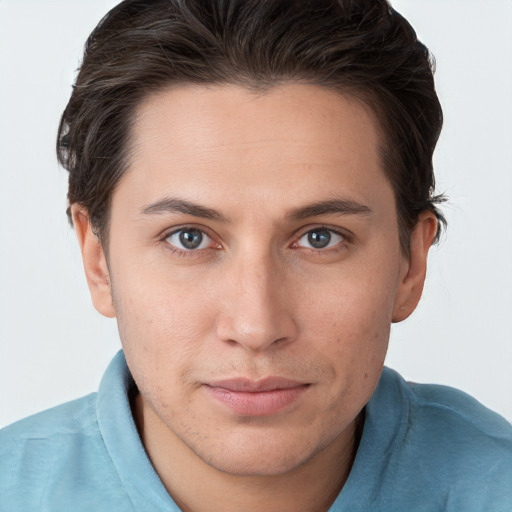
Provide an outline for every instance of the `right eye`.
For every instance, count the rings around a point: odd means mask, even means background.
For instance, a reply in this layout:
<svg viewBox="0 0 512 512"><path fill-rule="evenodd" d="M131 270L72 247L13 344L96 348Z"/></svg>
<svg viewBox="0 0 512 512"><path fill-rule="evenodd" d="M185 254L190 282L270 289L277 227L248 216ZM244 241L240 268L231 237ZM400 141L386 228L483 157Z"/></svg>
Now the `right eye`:
<svg viewBox="0 0 512 512"><path fill-rule="evenodd" d="M205 249L211 245L212 239L202 230L195 228L182 228L175 231L168 235L165 239L173 248L182 251L191 251Z"/></svg>

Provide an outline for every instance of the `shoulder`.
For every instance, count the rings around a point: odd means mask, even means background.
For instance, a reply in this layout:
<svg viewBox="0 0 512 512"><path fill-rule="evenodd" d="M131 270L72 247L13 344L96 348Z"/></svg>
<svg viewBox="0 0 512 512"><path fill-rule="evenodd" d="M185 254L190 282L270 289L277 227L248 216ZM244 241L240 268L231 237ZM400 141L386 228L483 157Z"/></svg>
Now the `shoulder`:
<svg viewBox="0 0 512 512"><path fill-rule="evenodd" d="M8 461L13 465L20 464L29 452L32 457L42 458L40 462L43 466L51 463L52 459L76 443L82 445L87 441L91 442L99 435L95 412L96 394L92 394L85 397L46 410L14 423L0 430L0 465L4 465ZM60 450L56 451L52 448L58 446Z"/></svg>
<svg viewBox="0 0 512 512"><path fill-rule="evenodd" d="M512 508L512 425L499 415L490 410L466 393L450 387L438 385L406 383L396 372L386 370L385 379L392 381L392 386L398 389L401 396L403 417L406 422L396 460L397 468L405 468L411 474L407 478L417 481L430 492L444 488L443 495L446 510L499 510L503 507Z"/></svg>
<svg viewBox="0 0 512 512"><path fill-rule="evenodd" d="M441 385L406 383L410 398L410 412L412 425L429 438L435 437L437 443L441 443L446 448L453 447L448 452L455 452L470 445L472 449L470 453L473 457L490 455L494 457L498 455L508 456L512 455L512 425L498 414L492 411L483 405L474 398L460 390ZM509 464L512 469L512 459L507 457Z"/></svg>
<svg viewBox="0 0 512 512"><path fill-rule="evenodd" d="M92 394L87 396L61 405L34 415L6 427L0 431L0 509L5 510L47 510L44 505L48 497L52 496L50 509L55 510L59 502L69 502L69 493L75 495L78 500L84 489L92 487L96 488L100 497L102 493L99 482L117 480L117 474L103 442L96 416L96 408L97 394Z"/></svg>
<svg viewBox="0 0 512 512"><path fill-rule="evenodd" d="M476 436L480 435L491 439L502 440L507 444L512 442L512 425L504 418L486 407L474 398L463 391L447 386L435 384L420 384L406 381L395 371L388 368L384 368L378 390L380 394L380 401L385 402L386 400L401 401L402 407L408 408L406 412L410 415L409 422L416 427L420 427L427 422L430 428L443 426L443 432L450 425L473 432Z"/></svg>
<svg viewBox="0 0 512 512"><path fill-rule="evenodd" d="M53 463L53 459L74 444L83 444L85 439L93 439L97 434L97 424L95 420L95 393L87 396L58 406L33 415L10 425L0 430L0 467L4 467L6 463L13 469L22 463L26 464L28 454L33 462L37 460L41 468ZM59 450L54 449L59 446Z"/></svg>
<svg viewBox="0 0 512 512"><path fill-rule="evenodd" d="M96 392L89 395L57 406L38 413L16 422L0 430L0 447L5 449L5 441L10 440L25 439L45 437L49 435L70 433L83 431L84 423L89 424L94 423Z"/></svg>

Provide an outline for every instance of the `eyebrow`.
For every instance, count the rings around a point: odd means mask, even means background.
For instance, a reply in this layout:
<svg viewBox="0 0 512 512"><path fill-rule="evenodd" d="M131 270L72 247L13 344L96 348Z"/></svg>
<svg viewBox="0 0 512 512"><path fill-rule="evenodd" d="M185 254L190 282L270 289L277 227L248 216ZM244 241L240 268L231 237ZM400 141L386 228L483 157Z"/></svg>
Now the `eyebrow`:
<svg viewBox="0 0 512 512"><path fill-rule="evenodd" d="M371 214L371 209L367 206L352 200L339 198L316 202L291 210L286 216L287 219L294 221L306 219L310 217L325 215L367 215ZM166 197L142 208L141 213L145 215L155 215L169 213L179 213L222 222L228 223L230 219L218 211L186 200L173 197Z"/></svg>
<svg viewBox="0 0 512 512"><path fill-rule="evenodd" d="M291 220L303 220L310 217L325 215L364 215L366 216L371 214L371 209L367 206L352 200L339 198L316 202L293 210L286 216Z"/></svg>
<svg viewBox="0 0 512 512"><path fill-rule="evenodd" d="M216 210L200 205L181 199L172 197L168 197L159 200L149 205L142 208L141 213L149 215L172 213L180 213L197 217L224 222L228 222L228 218Z"/></svg>

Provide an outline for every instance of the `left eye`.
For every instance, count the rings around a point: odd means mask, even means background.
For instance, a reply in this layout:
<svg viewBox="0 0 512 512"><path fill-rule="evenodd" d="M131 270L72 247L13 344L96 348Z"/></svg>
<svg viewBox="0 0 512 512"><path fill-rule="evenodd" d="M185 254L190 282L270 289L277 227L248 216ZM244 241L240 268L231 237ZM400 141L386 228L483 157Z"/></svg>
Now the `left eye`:
<svg viewBox="0 0 512 512"><path fill-rule="evenodd" d="M205 249L211 244L212 240L208 235L199 229L191 228L184 228L170 234L166 239L168 243L178 249L188 251Z"/></svg>
<svg viewBox="0 0 512 512"><path fill-rule="evenodd" d="M327 249L335 246L344 240L344 237L340 234L330 229L324 228L319 228L308 231L300 238L297 243L298 246L316 249Z"/></svg>

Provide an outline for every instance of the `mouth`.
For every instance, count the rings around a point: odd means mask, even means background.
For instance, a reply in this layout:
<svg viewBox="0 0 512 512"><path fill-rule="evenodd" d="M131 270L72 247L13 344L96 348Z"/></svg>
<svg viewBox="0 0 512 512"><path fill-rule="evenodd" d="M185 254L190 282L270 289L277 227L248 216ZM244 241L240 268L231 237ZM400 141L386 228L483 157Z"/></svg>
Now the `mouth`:
<svg viewBox="0 0 512 512"><path fill-rule="evenodd" d="M214 382L206 384L206 390L215 401L226 407L236 414L244 416L261 416L275 414L295 403L309 387L309 383L303 383L280 377L271 377L255 381L247 379L232 379Z"/></svg>

